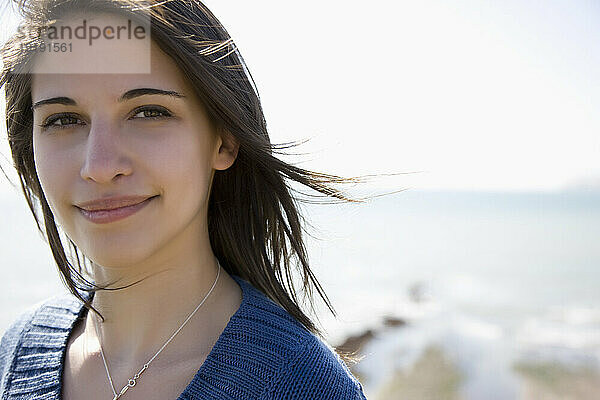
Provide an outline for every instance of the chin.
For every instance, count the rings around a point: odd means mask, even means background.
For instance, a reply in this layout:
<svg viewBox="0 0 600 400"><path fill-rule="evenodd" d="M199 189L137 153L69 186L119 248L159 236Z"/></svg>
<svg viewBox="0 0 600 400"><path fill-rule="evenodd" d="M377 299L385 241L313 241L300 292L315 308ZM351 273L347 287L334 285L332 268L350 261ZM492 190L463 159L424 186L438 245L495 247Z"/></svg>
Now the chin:
<svg viewBox="0 0 600 400"><path fill-rule="evenodd" d="M146 260L151 259L153 252L147 243L143 246L128 245L127 242L121 242L109 244L97 241L94 243L79 249L95 264L106 268L117 269L124 269L128 267L143 264Z"/></svg>

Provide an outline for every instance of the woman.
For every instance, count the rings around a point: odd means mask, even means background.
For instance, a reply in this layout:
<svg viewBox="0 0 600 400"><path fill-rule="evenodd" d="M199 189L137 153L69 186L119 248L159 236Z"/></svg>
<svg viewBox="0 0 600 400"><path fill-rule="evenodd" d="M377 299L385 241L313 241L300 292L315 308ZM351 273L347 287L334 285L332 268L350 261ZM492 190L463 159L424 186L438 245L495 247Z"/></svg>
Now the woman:
<svg viewBox="0 0 600 400"><path fill-rule="evenodd" d="M334 315L332 307L309 268L302 235L301 217L286 178L343 201L352 201L330 184L356 181L304 170L274 158L257 92L247 68L225 29L199 0L21 0L17 3L25 21L3 49L4 68L0 83L5 88L9 143L24 194L40 231L44 233L70 295L57 296L23 314L4 334L0 348L1 398L61 399L365 399L361 386L345 364L352 357L336 354L298 304L290 272L293 257L301 266L303 283L312 305L311 280ZM88 45L67 51L65 35L81 26ZM42 43L50 37L61 45L52 54Z"/></svg>

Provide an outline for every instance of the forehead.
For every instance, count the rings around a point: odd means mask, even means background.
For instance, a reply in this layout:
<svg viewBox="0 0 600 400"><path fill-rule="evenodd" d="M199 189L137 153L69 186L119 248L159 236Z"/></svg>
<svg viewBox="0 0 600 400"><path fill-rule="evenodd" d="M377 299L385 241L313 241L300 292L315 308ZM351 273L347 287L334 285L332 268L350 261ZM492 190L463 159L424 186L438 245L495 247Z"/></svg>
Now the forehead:
<svg viewBox="0 0 600 400"><path fill-rule="evenodd" d="M105 41L104 45L81 46L76 52L66 52L59 54L59 63L65 65L72 65L76 63L86 63L100 71L99 73L89 73L89 70L77 70L73 73L45 73L51 70L46 67L56 62L56 58L52 59L53 54L38 52L35 57L32 79L32 98L34 102L39 99L56 95L64 95L68 93L75 95L80 94L87 97L97 94L111 94L115 99L128 89L135 87L153 87L188 92L190 88L182 72L173 60L153 41L149 39L147 43L140 41L129 41L126 48L115 46L110 46L111 42ZM102 68L98 68L99 63L109 64L124 57L124 52L128 54L132 51L142 60L140 66L145 68L148 72L140 73L127 73L123 72L109 73L104 73ZM81 26L84 19L89 27L92 23L100 27L126 25L127 17L105 14L70 17L64 20L64 25Z"/></svg>

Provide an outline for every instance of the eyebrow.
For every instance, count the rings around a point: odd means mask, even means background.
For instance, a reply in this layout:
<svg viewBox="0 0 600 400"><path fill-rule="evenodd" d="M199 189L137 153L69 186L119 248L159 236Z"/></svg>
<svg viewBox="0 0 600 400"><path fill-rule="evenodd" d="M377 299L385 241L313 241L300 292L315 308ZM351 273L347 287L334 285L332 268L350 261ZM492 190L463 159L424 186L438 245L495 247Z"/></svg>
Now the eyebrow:
<svg viewBox="0 0 600 400"><path fill-rule="evenodd" d="M118 99L119 102L123 102L138 97L145 95L163 95L178 98L185 98L186 96L178 92L174 91L151 88L136 88L138 89L133 89L126 92ZM76 107L77 102L71 98L67 97L55 97L41 100L32 105L31 110L33 110L43 105L54 104L71 105Z"/></svg>

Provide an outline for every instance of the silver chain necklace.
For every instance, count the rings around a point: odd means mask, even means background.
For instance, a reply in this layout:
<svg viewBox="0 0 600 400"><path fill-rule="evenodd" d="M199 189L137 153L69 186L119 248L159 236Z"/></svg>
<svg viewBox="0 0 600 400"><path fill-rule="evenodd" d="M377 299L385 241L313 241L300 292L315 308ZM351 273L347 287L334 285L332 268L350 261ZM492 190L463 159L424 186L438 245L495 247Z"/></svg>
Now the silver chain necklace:
<svg viewBox="0 0 600 400"><path fill-rule="evenodd" d="M95 331L98 338L101 354L107 375L109 381L114 395L113 400L117 400L128 390L136 385L137 381L145 370L149 367L149 365L162 351L179 332L192 317L202 305L211 293L217 283L220 273L221 267L217 258L218 272L215 282L202 301L173 334L163 345L153 357L147 362L143 366L128 382L121 390L119 393L117 393L111 377L103 350L100 341L100 337L98 334L96 319L92 316Z"/></svg>

